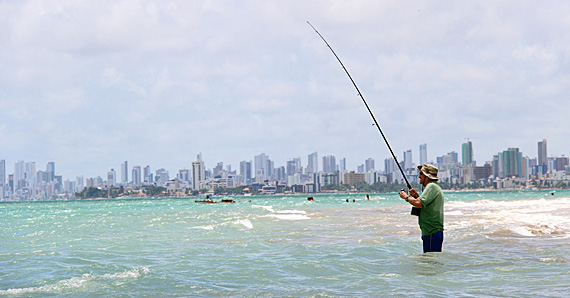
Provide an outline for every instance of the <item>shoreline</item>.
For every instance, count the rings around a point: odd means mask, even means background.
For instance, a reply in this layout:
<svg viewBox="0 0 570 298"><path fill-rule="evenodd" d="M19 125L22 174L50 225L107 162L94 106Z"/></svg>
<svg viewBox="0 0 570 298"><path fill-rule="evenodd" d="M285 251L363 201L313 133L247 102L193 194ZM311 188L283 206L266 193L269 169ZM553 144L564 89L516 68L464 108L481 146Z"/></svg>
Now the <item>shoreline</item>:
<svg viewBox="0 0 570 298"><path fill-rule="evenodd" d="M175 196L138 196L123 196L111 198L105 198L101 197L93 198L82 198L60 199L30 200L0 200L0 203L35 202L46 202L69 201L94 201L117 200L130 200L153 199L190 199L203 198L205 195ZM377 194L396 194L399 192L356 192L333 191L329 192L309 193L281 193L260 195L242 194L238 195L234 194L220 195L213 196L213 198L225 198L229 197L238 198L273 197L278 196L313 196L336 195L355 195ZM503 189L482 189L444 189L443 193L468 193L515 192L523 192L550 193L554 195L556 192L568 190L560 188L536 189L513 188Z"/></svg>

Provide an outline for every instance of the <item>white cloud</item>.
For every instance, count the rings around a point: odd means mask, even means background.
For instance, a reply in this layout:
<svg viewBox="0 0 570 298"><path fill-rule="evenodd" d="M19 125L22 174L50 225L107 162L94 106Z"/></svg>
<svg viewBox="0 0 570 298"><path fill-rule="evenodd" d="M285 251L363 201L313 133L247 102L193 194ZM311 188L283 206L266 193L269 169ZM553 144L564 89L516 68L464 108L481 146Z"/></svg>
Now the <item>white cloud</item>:
<svg viewBox="0 0 570 298"><path fill-rule="evenodd" d="M378 163L390 155L349 80L327 47L304 21L309 20L326 37L354 77L398 155L403 151L427 142L430 158L460 149L465 137L473 137L476 158L480 163L509 146L520 146L525 155L536 156L536 141L547 138L551 154L568 153L567 130L556 123L557 114L570 108L567 96L570 51L566 44L570 34L570 5L562 1L541 3L509 1L488 4L464 1L423 1L391 2L363 1L296 1L278 2L256 1L108 1L87 2L61 1L0 1L0 126L2 159L13 160L35 157L38 164L53 158L66 175L101 175L125 159L175 171L201 151L210 166L219 161L234 165L264 151L278 162L315 152L347 157L350 168L373 156ZM421 128L427 122L431 130Z"/></svg>

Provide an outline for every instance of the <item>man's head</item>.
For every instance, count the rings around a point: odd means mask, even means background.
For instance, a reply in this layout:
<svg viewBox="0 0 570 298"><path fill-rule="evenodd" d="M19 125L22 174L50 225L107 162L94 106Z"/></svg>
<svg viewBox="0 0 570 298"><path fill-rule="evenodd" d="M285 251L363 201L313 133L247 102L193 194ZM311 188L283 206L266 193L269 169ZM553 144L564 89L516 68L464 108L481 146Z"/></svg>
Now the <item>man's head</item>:
<svg viewBox="0 0 570 298"><path fill-rule="evenodd" d="M438 171L437 167L427 164L423 164L425 165L419 166L417 167L420 172L419 179L420 177L420 183L425 186L428 182L433 181L437 181L440 179L437 177Z"/></svg>

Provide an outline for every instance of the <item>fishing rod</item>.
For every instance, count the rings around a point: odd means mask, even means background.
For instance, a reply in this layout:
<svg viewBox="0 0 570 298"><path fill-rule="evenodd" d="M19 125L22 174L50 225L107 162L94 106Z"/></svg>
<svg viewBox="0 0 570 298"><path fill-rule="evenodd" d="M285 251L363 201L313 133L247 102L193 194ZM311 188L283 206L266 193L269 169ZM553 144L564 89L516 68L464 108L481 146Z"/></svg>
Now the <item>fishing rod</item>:
<svg viewBox="0 0 570 298"><path fill-rule="evenodd" d="M404 172L393 151L388 141L380 127L376 119L366 101L355 82L342 62L338 56L329 44L325 39L311 23L308 20L307 22L315 31L325 43L334 55L350 79L352 83L356 89L359 95L371 116L374 121L375 125L378 129L388 148L400 171L404 178L407 185L408 189L412 188Z"/></svg>

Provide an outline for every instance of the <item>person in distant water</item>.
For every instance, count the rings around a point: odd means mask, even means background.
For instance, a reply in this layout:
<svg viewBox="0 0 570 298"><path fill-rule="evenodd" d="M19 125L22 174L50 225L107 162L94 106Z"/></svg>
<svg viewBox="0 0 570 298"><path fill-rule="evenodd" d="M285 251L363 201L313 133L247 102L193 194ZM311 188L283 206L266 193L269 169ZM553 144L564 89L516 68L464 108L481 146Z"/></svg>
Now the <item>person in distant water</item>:
<svg viewBox="0 0 570 298"><path fill-rule="evenodd" d="M443 243L444 203L444 198L442 188L436 183L439 179L437 176L438 170L435 166L427 164L418 167L420 173L419 175L420 183L424 186L424 190L420 196L414 188L410 189L410 196L403 189L400 193L400 197L415 207L421 209L418 222L422 233L423 248L424 252L441 252Z"/></svg>
<svg viewBox="0 0 570 298"><path fill-rule="evenodd" d="M370 200L370 198L368 194L366 194L366 199L369 200Z"/></svg>
<svg viewBox="0 0 570 298"><path fill-rule="evenodd" d="M308 197L308 201L314 201L313 197Z"/></svg>

